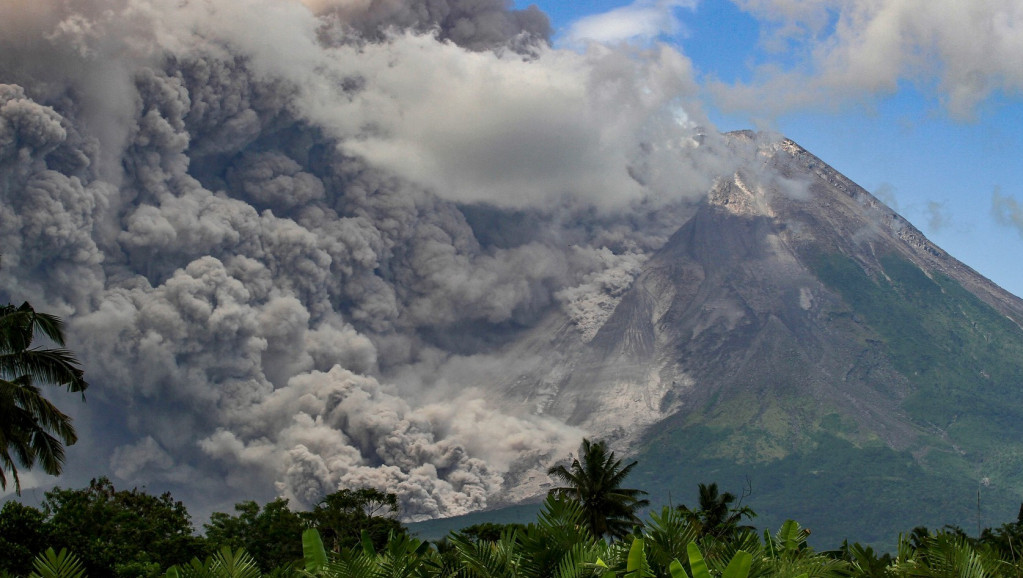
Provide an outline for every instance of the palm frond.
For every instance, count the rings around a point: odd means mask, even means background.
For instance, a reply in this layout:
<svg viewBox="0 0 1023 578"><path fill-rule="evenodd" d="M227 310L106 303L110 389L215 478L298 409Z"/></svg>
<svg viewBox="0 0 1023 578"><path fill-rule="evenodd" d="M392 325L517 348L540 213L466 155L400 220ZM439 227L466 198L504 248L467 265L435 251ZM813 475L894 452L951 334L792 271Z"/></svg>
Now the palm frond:
<svg viewBox="0 0 1023 578"><path fill-rule="evenodd" d="M212 564L211 568L217 578L258 578L262 575L257 563L247 552L240 548L233 552L229 546L224 546L219 552L212 557Z"/></svg>
<svg viewBox="0 0 1023 578"><path fill-rule="evenodd" d="M687 552L687 545L698 537L698 530L677 508L663 507L660 513L650 513L650 520L645 526L644 535L650 551L651 562L662 570L660 574L664 574L664 570L669 568L673 560L686 558Z"/></svg>
<svg viewBox="0 0 1023 578"><path fill-rule="evenodd" d="M25 349L0 355L0 374L10 379L21 375L31 375L46 383L67 387L70 392L83 392L89 387L84 378L84 374L75 355L71 351L64 349Z"/></svg>
<svg viewBox="0 0 1023 578"><path fill-rule="evenodd" d="M0 488L6 489L8 480L5 472L11 472L18 495L21 488L16 464L30 469L38 462L46 473L57 475L61 472L65 458L64 447L76 443L77 437L70 418L41 394L38 384L62 386L73 392L84 393L88 386L75 355L64 348L63 323L57 316L36 312L27 302L18 307L9 304L0 306L0 466ZM48 338L57 348L31 347L36 331Z"/></svg>
<svg viewBox="0 0 1023 578"><path fill-rule="evenodd" d="M13 343L23 348L29 347L32 343L34 331L39 330L58 346L64 346L64 324L61 319L53 315L37 312L28 302L24 302L21 306L15 307L9 304L0 307L0 342L5 341Z"/></svg>
<svg viewBox="0 0 1023 578"><path fill-rule="evenodd" d="M477 578L516 578L520 576L519 568L522 562L522 557L516 547L516 529L509 529L504 532L498 541L494 542L479 541L473 542L461 535L452 535L451 540L459 554L464 569L460 574Z"/></svg>
<svg viewBox="0 0 1023 578"><path fill-rule="evenodd" d="M590 565L597 560L596 551L593 545L589 545L584 543L577 543L570 549L565 554L558 563L552 578L585 578L593 575L594 571Z"/></svg>
<svg viewBox="0 0 1023 578"><path fill-rule="evenodd" d="M375 576L379 578L416 578L432 561L428 554L431 550L428 543L405 534L396 536L392 535L388 541L382 556L378 561Z"/></svg>
<svg viewBox="0 0 1023 578"><path fill-rule="evenodd" d="M33 562L34 571L30 574L29 578L82 578L85 574L84 567L78 557L64 548L57 552L49 548L37 556Z"/></svg>

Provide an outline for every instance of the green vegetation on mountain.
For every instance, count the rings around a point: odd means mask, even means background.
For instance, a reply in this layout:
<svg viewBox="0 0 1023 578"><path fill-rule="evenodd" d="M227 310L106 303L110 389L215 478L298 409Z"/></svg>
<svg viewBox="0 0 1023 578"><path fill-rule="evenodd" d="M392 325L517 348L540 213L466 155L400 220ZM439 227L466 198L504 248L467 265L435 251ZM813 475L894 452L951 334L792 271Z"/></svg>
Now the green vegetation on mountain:
<svg viewBox="0 0 1023 578"><path fill-rule="evenodd" d="M819 258L816 269L821 281L839 293L855 314L882 337L885 349L894 364L914 386L914 391L902 406L921 423L944 431L968 452L990 446L990 442L1004 439L1006 433L1018 431L1023 411L1023 329L964 289L947 276L937 273L930 277L910 262L894 256L881 257L883 270L871 277L853 260L837 255Z"/></svg>
<svg viewBox="0 0 1023 578"><path fill-rule="evenodd" d="M831 256L819 260L818 269L822 281L840 293L855 315L880 335L887 355L913 388L900 407L929 435L914 450L927 470L948 475L958 471L959 475L1023 496L1023 484L1018 477L1023 461L1023 329L945 276L937 272L929 277L908 261L892 256L881 258L884 270L869 278L860 266L845 257Z"/></svg>
<svg viewBox="0 0 1023 578"><path fill-rule="evenodd" d="M681 493L679 488L692 487L698 480L717 479L734 489L749 485L752 501L758 514L756 522L759 527L775 527L788 518L798 519L812 529L814 545L833 545L848 537L885 548L893 548L899 532L906 530L905 520L932 527L954 522L975 529L977 522L977 482L959 478L950 479L923 469L910 452L898 452L880 444L860 446L823 431L814 436L816 447L773 460L755 463L738 463L725 457L705 457L700 449L703 440L714 440L718 432L699 426L691 428L667 429L649 441L639 456L640 463L635 472L636 484L649 490L653 502L676 502L692 500L696 494ZM1001 523L1019 501L1012 493L993 487L983 489L981 520L986 526Z"/></svg>
<svg viewBox="0 0 1023 578"><path fill-rule="evenodd" d="M913 519L924 525L958 524L972 528L999 524L1023 496L1017 473L1023 468L1023 329L941 273L926 274L909 261L893 255L880 257L881 269L868 271L849 257L833 254L813 257L815 275L842 300L824 313L835 331L858 338L864 352L876 352L899 373L895 381L882 374L869 383L890 406L881 410L906 414L916 429L912 437L902 436L895 448L860 423L858 414L841 411L810 392L780 386L750 389L749 393L719 392L652 429L638 454L637 480L656 500L686 498L675 493L680 480L688 486L710 478L734 487L750 484L762 525L779 525L787 516L799 519L814 529L814 539L830 544L847 536L891 548L904 520ZM792 380L799 380L800 364L792 364ZM864 415L878 409L863 406Z"/></svg>

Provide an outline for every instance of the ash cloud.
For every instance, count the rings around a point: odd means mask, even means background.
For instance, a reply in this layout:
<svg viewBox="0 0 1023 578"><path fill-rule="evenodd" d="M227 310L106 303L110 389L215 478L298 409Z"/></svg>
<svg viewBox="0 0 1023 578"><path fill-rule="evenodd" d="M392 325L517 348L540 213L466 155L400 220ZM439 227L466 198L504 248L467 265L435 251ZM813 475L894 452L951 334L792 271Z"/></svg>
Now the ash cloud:
<svg viewBox="0 0 1023 578"><path fill-rule="evenodd" d="M284 495L305 506L339 486L369 485L398 493L407 517L419 518L466 513L511 495L526 495L519 482L572 449L583 433L502 395L502 381L526 360L509 355L502 346L556 310L590 320L627 287L641 262L676 228L689 200L701 195L730 160L694 139L700 111L688 101L693 92L689 60L669 48L592 47L581 54L548 47L549 25L536 10L514 11L501 2L391 3L245 1L94 0L87 2L6 2L0 11L0 296L63 315L92 386L87 406L70 406L83 440L70 451L69 484L111 472L125 483L170 489L199 508L226 508L237 499ZM524 214L536 220L528 235L513 224Z"/></svg>
<svg viewBox="0 0 1023 578"><path fill-rule="evenodd" d="M389 31L409 30L419 33L433 32L441 40L448 40L459 46L472 50L511 49L517 52L531 52L549 42L552 31L548 17L534 5L522 10L512 10L509 0L419 0L400 2L385 0L356 1L350 0L303 0L316 14L336 17L347 27L363 38L379 41L385 39Z"/></svg>

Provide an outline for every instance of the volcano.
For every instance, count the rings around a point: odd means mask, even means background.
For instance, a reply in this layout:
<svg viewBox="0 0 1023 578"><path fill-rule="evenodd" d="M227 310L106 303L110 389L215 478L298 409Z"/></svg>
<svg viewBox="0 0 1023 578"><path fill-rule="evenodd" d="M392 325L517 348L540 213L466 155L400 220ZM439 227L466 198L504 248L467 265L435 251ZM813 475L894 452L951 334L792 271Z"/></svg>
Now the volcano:
<svg viewBox="0 0 1023 578"><path fill-rule="evenodd" d="M558 312L514 347L529 368L506 385L508 397L627 447L640 462L634 482L662 500L684 501L700 482L717 482L735 493L748 492L747 503L763 514L757 524L769 527L790 516L811 527L824 544L852 537L864 541L888 539L917 525L957 524L969 530L1010 519L1023 495L1023 302L946 253L882 202L791 140L747 132L727 134L726 145L743 161L734 173L721 178L688 219L644 265L629 288L606 305L604 315L582 319Z"/></svg>
<svg viewBox="0 0 1023 578"><path fill-rule="evenodd" d="M454 21L442 2L420 10L313 12L305 2L273 3L274 10L244 2L47 3L43 10L9 10L0 44L0 302L22 303L61 317L90 384L88 405L66 401L79 435L59 483L71 487L109 474L117 485L172 492L200 518L244 500L286 499L307 509L338 488L372 487L396 493L407 521L449 517L541 496L547 469L589 435L641 461L634 484L651 491L652 502L685 501L699 482L717 481L728 492L746 489L764 527L793 516L823 537L886 538L909 524L989 524L1012 518L1023 495L1022 398L1023 303L948 255L885 205L793 142L775 135L702 129L697 106L684 116L692 71L683 55L667 47L638 53L628 46L579 52L551 47L543 15L495 1L467 3ZM273 48L251 30L275 29Z"/></svg>

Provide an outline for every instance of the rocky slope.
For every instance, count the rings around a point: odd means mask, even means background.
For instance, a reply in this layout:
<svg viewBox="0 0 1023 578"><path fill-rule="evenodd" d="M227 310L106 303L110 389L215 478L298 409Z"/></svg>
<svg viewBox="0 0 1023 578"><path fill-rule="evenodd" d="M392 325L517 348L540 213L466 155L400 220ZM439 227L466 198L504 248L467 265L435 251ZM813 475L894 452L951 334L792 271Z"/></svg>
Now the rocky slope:
<svg viewBox="0 0 1023 578"><path fill-rule="evenodd" d="M517 347L531 365L508 389L509 396L598 435L615 439L656 463L647 465L645 482L679 497L716 471L735 477L721 482L736 487L746 475L795 460L812 465L822 448L839 443L830 455L848 453L847 465L860 471L823 472L823 476L864 476L901 483L907 495L874 485L904 507L910 507L913 484L944 479L955 508L919 518L940 523L973 523L972 493L981 483L1006 504L1023 496L1023 481L1007 439L1022 433L1023 409L1019 393L1023 347L1023 302L947 254L880 201L790 140L743 132L730 134L726 144L745 159L741 169L721 179L695 213L645 265L596 331L558 313ZM866 451L886 451L916 469L896 475L860 462ZM792 503L796 495L767 491L768 508ZM671 462L672 454L687 461L685 468ZM994 426L993 412L1010 432ZM773 483L763 479L752 482L762 488ZM770 475L797 475L791 468Z"/></svg>

